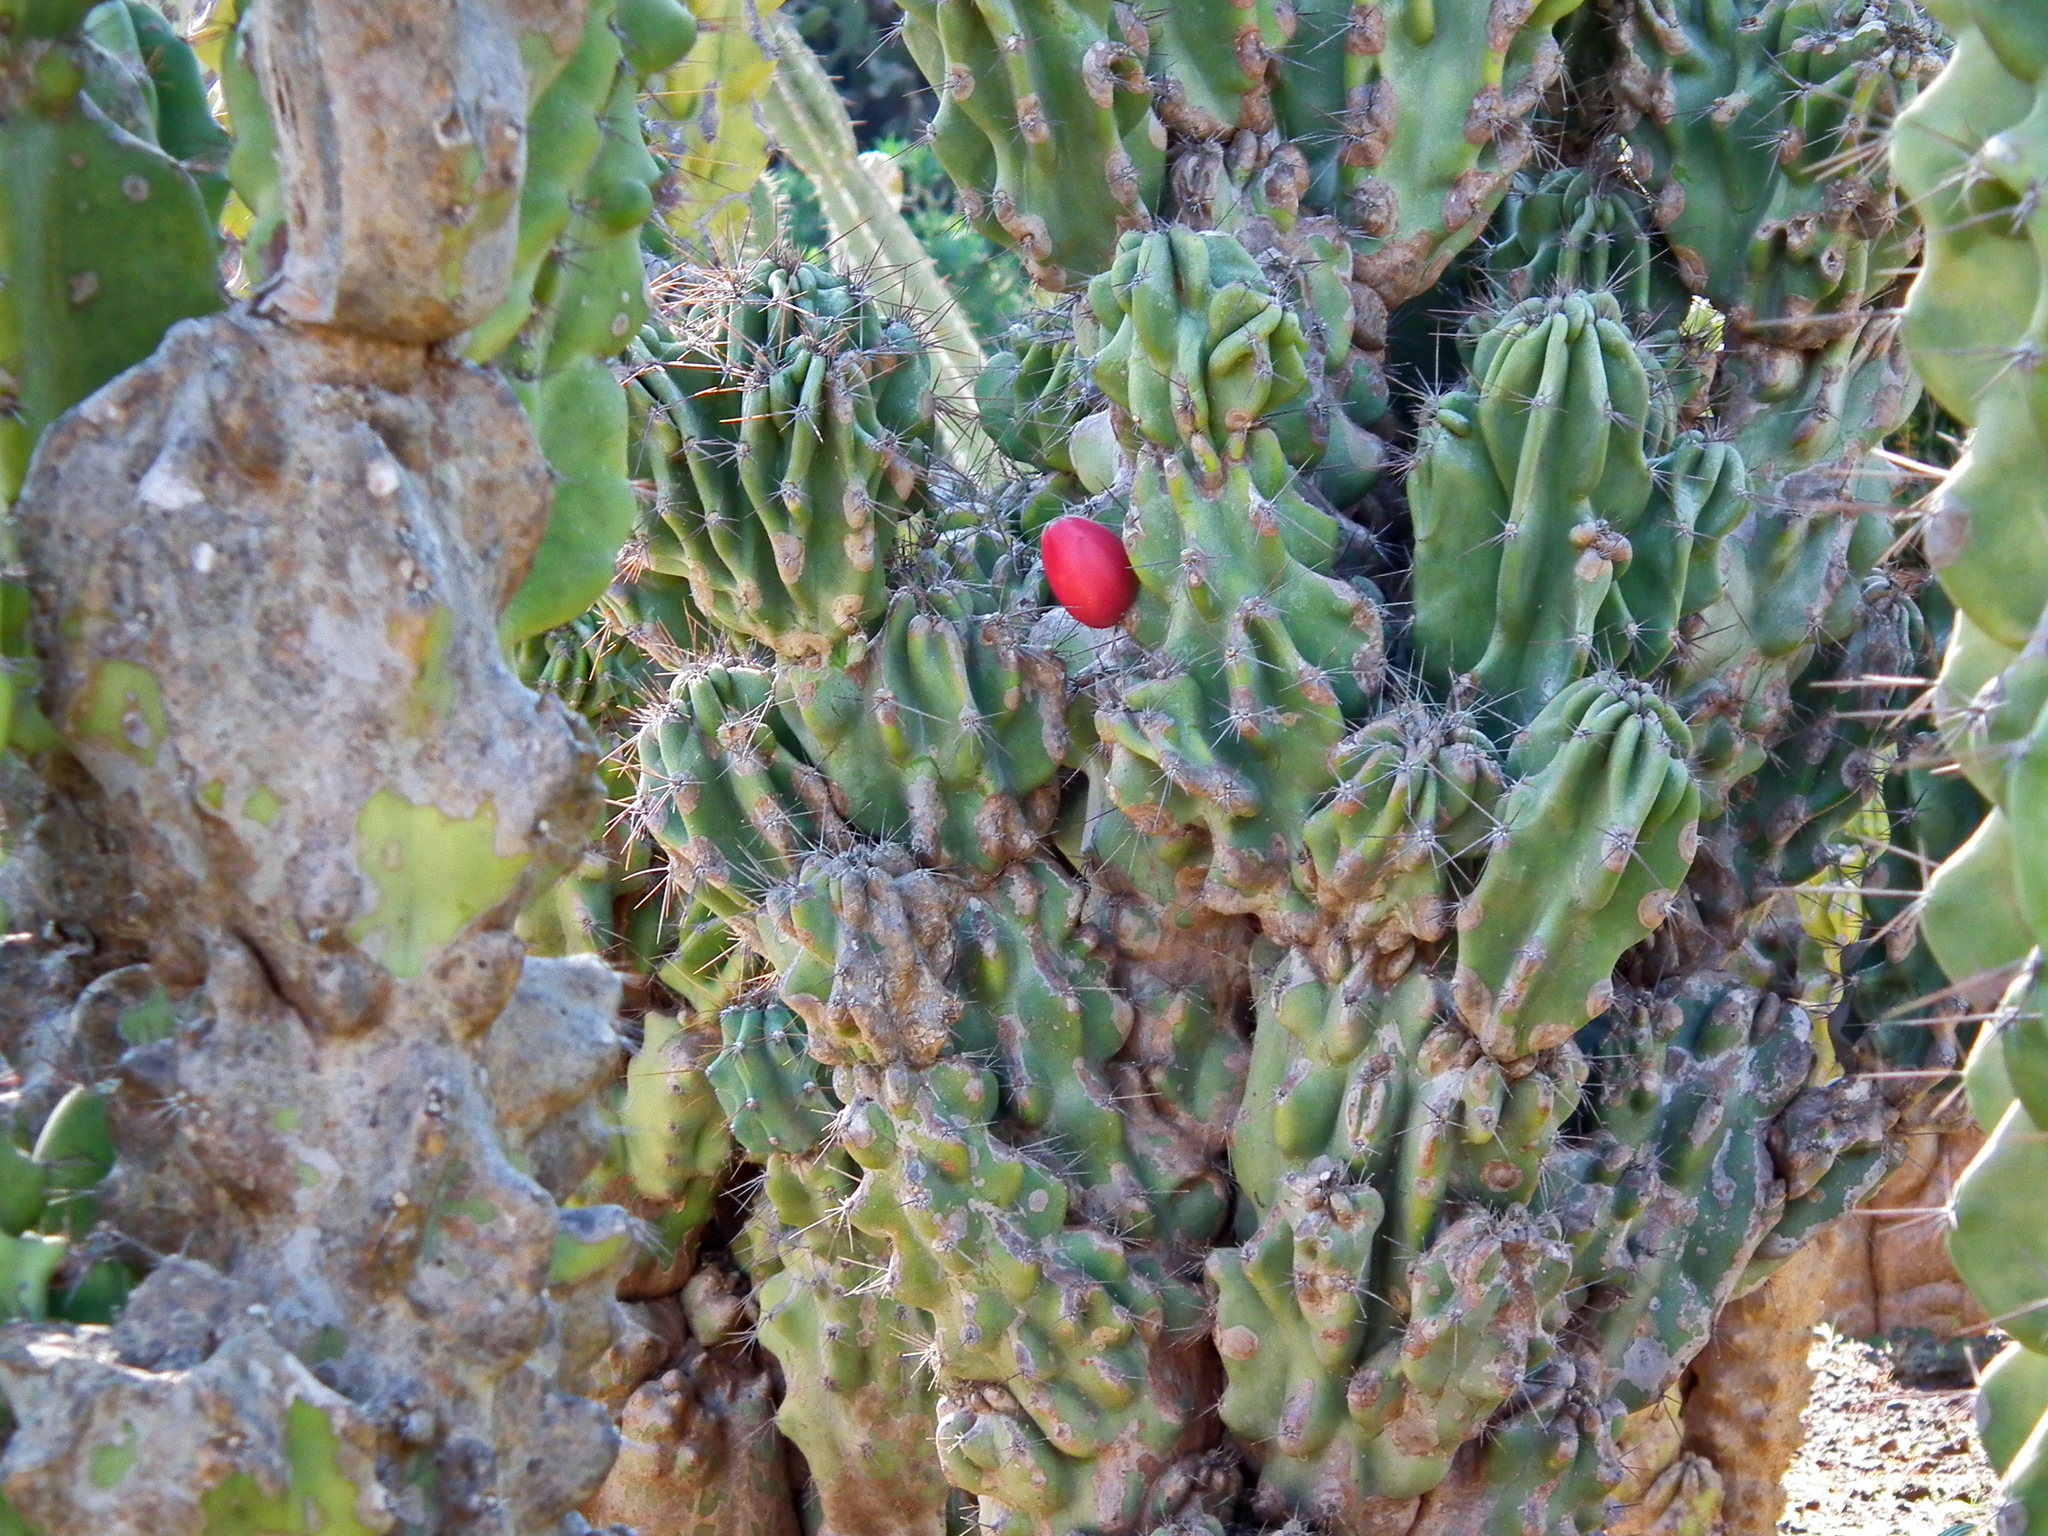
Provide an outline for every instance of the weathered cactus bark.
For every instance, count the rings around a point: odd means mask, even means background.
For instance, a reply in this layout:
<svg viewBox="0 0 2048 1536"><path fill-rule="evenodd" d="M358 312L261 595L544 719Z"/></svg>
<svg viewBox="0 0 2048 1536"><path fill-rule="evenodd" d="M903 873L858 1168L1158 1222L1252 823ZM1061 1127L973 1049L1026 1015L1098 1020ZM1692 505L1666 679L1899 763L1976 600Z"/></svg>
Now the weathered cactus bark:
<svg viewBox="0 0 2048 1536"><path fill-rule="evenodd" d="M1713 1338L1694 1362L1684 1398L1684 1451L1712 1464L1722 1489L1721 1520L1725 1536L1772 1536L1784 1507L1783 1479L1805 1436L1801 1418L1814 1376L1806 1361L1832 1292L1833 1269L1840 1251L1832 1228L1808 1244L1759 1289L1731 1303L1717 1318Z"/></svg>
<svg viewBox="0 0 2048 1536"><path fill-rule="evenodd" d="M547 528L551 483L523 411L504 382L430 350L497 303L506 284L525 146L523 51L566 56L581 33L580 7L289 5L263 7L255 62L279 132L288 250L281 285L258 307L176 326L155 355L96 394L45 437L17 510L51 722L94 781L149 921L148 968L169 1018L110 1066L116 1171L100 1192L101 1217L144 1252L173 1256L137 1290L114 1332L18 1323L0 1345L0 1376L16 1424L0 1473L14 1511L45 1531L399 1530L529 1531L549 1527L596 1486L615 1447L606 1413L575 1390L610 1335L611 1284L629 1249L622 1212L555 1206L605 1148L584 1104L615 1063L616 979L589 963L528 961L508 928L525 899L577 854L598 806L590 743L563 711L525 691L498 652L497 621Z"/></svg>

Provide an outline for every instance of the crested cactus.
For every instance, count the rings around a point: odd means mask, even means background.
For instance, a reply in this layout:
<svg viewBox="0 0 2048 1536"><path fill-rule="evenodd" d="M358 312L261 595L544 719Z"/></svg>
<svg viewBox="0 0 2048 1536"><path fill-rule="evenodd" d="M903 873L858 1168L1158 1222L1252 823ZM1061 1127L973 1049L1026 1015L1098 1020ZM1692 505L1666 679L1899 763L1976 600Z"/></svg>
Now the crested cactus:
<svg viewBox="0 0 2048 1536"><path fill-rule="evenodd" d="M1908 0L910 1L903 42L935 93L930 139L981 249L1010 248L1041 290L984 366L875 263L902 226L804 251L778 237L771 129L843 225L885 205L813 59L763 95L804 35L868 36L880 9L716 0L408 6L396 32L351 0L244 0L190 49L140 4L0 5L0 363L11 398L0 459L26 580L0 593L13 742L41 787L0 890L39 963L35 1028L0 1022L16 1085L0 1101L0 1525L119 1532L589 1530L1137 1536L1308 1527L1340 1536L1607 1530L1723 1311L1882 1180L1982 1012L1967 1088L1994 1135L1958 1198L1955 1252L1991 1305L2024 1315L2040 1300L2029 1188L2048 1111L2048 1038L2037 1021L2047 692L2032 353L2037 23L1989 0L1934 0L1960 51L1927 89L1944 37ZM1903 325L1943 405L1977 431L1922 529L1881 446L1916 403L1894 308L1925 219L1928 256ZM2048 1499L2032 1441L2048 1334L2026 1322L1985 1388L2014 1506ZM1941 648L1938 738L1900 729ZM1938 962L1970 1003L1912 1027ZM219 291L217 217L241 261L234 305Z"/></svg>
<svg viewBox="0 0 2048 1536"><path fill-rule="evenodd" d="M1072 754L1066 726L1067 676L1055 657L1031 642L1014 615L989 610L1005 595L997 581L980 591L967 582L950 582L929 588L894 592L879 634L854 640L824 663L787 666L779 680L786 697L783 712L826 775L845 794L848 820L871 836L900 836L926 863L995 869L1028 856L1054 820L1060 764Z"/></svg>
<svg viewBox="0 0 2048 1536"><path fill-rule="evenodd" d="M1309 147L1316 197L1362 238L1354 273L1390 306L1426 293L1456 254L1479 236L1515 174L1527 163L1536 143L1530 118L1560 76L1563 59L1555 31L1581 0L1521 0L1483 5L1440 6L1408 0L1385 7L1329 2L1303 6L1279 108L1290 135Z"/></svg>

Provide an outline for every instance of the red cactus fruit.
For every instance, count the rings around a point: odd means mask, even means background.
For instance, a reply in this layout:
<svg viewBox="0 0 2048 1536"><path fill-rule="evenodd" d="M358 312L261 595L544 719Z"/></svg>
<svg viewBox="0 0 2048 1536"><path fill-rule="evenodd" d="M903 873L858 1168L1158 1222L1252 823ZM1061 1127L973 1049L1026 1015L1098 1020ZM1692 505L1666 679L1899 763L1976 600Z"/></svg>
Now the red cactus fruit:
<svg viewBox="0 0 2048 1536"><path fill-rule="evenodd" d="M1113 531L1087 518L1069 515L1054 520L1042 530L1040 542L1046 576L1057 602L1082 624L1096 629L1116 625L1134 601L1138 588L1138 582L1123 543Z"/></svg>

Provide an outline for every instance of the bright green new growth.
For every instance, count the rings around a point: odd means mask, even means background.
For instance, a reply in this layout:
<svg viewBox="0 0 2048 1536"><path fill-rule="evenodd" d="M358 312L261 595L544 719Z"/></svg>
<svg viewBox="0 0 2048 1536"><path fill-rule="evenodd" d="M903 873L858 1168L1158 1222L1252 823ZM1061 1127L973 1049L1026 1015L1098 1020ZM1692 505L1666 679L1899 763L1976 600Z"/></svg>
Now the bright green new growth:
<svg viewBox="0 0 2048 1536"><path fill-rule="evenodd" d="M660 248L687 248L731 260L742 249L757 250L771 242L773 215L761 182L772 151L761 120L759 100L777 66L758 20L776 11L782 0L695 0L690 9L696 23L693 42L650 79L644 109L668 142L674 168L673 201L649 228Z"/></svg>
<svg viewBox="0 0 2048 1536"><path fill-rule="evenodd" d="M623 1134L623 1161L635 1187L645 1195L670 1201L675 1208L663 1234L674 1240L707 1220L717 1181L729 1157L733 1141L731 1112L715 1097L719 1055L707 1062L708 1044L683 1027L682 1019L649 1013L645 1020L642 1046L629 1069L619 1119Z"/></svg>
<svg viewBox="0 0 2048 1536"><path fill-rule="evenodd" d="M555 478L553 513L533 569L500 620L507 645L554 628L590 607L612 580L615 554L633 530L639 503L621 468L627 441L627 403L608 365L634 340L648 316L640 241L664 170L647 149L636 100L642 84L689 52L697 27L679 0L600 0L591 8L584 43L534 104L528 170L519 212L520 243L512 285L497 311L469 334L465 351L479 361L497 361L512 378Z"/></svg>

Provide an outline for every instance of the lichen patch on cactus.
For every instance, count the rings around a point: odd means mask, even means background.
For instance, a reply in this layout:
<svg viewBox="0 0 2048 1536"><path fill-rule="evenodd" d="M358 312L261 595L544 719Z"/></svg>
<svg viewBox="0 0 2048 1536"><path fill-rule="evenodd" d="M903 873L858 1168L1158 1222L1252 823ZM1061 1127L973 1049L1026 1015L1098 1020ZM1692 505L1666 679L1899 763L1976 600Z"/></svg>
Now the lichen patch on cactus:
<svg viewBox="0 0 2048 1536"><path fill-rule="evenodd" d="M107 660L97 665L88 686L80 692L66 718L66 729L76 735L96 739L148 768L156 765L158 747L168 735L168 722L162 691L154 674L145 666L122 660Z"/></svg>
<svg viewBox="0 0 2048 1536"><path fill-rule="evenodd" d="M338 1440L328 1414L312 1402L295 1398L285 1411L285 1453L290 1479L281 1490L267 1490L246 1473L237 1473L210 1490L203 1501L206 1536L252 1536L273 1531L291 1533L321 1532L323 1536L376 1536L389 1522L366 1520L363 1493L343 1469L337 1456Z"/></svg>
<svg viewBox="0 0 2048 1536"><path fill-rule="evenodd" d="M356 821L356 864L377 893L377 904L350 923L347 935L395 976L407 980L418 977L434 954L447 946L476 917L497 908L513 893L530 858L528 853L501 854L497 807L486 799L470 817L452 815L431 804L415 804L388 790L379 790L365 803Z"/></svg>

